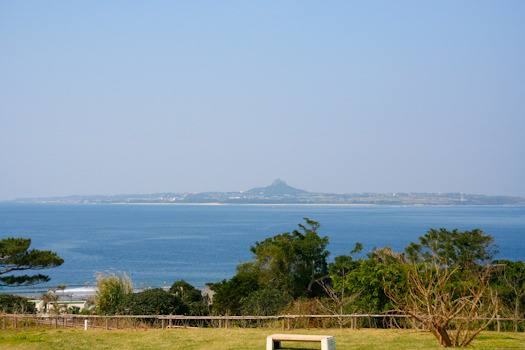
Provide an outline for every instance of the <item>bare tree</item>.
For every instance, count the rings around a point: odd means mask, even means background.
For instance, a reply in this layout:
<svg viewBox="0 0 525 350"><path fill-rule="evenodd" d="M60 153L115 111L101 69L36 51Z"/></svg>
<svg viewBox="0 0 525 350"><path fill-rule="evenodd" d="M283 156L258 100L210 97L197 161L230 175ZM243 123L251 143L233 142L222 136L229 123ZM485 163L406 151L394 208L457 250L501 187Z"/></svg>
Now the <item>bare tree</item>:
<svg viewBox="0 0 525 350"><path fill-rule="evenodd" d="M340 274L342 283L339 289L336 288L325 279L316 282L322 287L328 297L324 299L317 299L319 304L322 309L334 315L338 315L337 321L341 329L342 327L352 320L344 317L343 318L344 310L356 300L361 293L345 294L345 283L348 272L343 266L337 272Z"/></svg>
<svg viewBox="0 0 525 350"><path fill-rule="evenodd" d="M407 275L406 285L402 286L386 281L385 286L385 292L397 307L397 311L412 316L412 320L424 324L437 339L442 347L458 346L465 347L496 318L498 307L497 299L489 285L489 279L493 268L489 266L479 268L475 270L461 270L459 264L451 267L435 259L430 263L406 263Z"/></svg>

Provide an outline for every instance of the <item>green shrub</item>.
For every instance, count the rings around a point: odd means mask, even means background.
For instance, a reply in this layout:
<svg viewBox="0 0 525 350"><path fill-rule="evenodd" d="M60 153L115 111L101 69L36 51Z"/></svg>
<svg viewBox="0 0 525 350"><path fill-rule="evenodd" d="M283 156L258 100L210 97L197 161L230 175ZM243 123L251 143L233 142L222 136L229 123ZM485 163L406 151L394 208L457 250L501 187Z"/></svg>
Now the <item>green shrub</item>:
<svg viewBox="0 0 525 350"><path fill-rule="evenodd" d="M35 313L35 304L31 302L26 298L19 296L7 294L0 294L0 311L7 313Z"/></svg>
<svg viewBox="0 0 525 350"><path fill-rule="evenodd" d="M278 289L266 288L257 290L251 293L246 297L242 298L240 301L242 305L242 313L245 315L261 315L259 316L277 315L287 307L293 300L291 296Z"/></svg>
<svg viewBox="0 0 525 350"><path fill-rule="evenodd" d="M184 304L180 298L175 295L165 291L159 288L143 290L142 292L130 294L126 297L123 304L127 310L128 308L131 315L167 315L171 314L180 315L186 314L189 310L188 306Z"/></svg>
<svg viewBox="0 0 525 350"><path fill-rule="evenodd" d="M206 301L201 291L190 284L183 280L179 280L181 281L174 282L170 289L169 288L169 293L173 294L177 296L181 299L184 304L186 304L189 310L188 313L190 315L208 315L209 313Z"/></svg>
<svg viewBox="0 0 525 350"><path fill-rule="evenodd" d="M98 315L99 314L113 315L124 309L123 308L122 304L127 295L131 294L133 291L133 286L130 278L124 273L114 274L116 273L99 273L96 274L97 282L97 288L95 298L95 304Z"/></svg>

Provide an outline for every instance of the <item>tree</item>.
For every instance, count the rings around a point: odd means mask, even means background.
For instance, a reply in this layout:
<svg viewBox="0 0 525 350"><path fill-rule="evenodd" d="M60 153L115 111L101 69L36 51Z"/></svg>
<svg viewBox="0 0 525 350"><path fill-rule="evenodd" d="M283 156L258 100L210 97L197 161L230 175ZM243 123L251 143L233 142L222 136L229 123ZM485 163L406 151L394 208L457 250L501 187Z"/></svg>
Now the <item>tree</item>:
<svg viewBox="0 0 525 350"><path fill-rule="evenodd" d="M407 289L401 289L395 285L386 283L386 292L397 307L397 311L409 315L426 326L437 339L442 347L459 346L466 346L495 319L498 308L496 294L491 291L489 284L492 267L487 267L481 270L461 270L458 265L451 267L437 263L420 263L418 264L407 264ZM477 321L478 318L488 318L484 321Z"/></svg>
<svg viewBox="0 0 525 350"><path fill-rule="evenodd" d="M170 293L175 294L185 302L198 302L202 300L202 293L192 285L183 280L181 280L173 283L169 290Z"/></svg>
<svg viewBox="0 0 525 350"><path fill-rule="evenodd" d="M352 319L342 317L343 314L354 311L348 309L355 301L361 293L360 292L348 293L347 289L346 280L347 275L358 267L358 262L353 260L353 254L360 252L363 248L362 244L357 242L354 249L350 253L350 255L342 255L335 258L333 263L329 263L330 280L324 279L319 282L319 283L325 292L327 297L325 298L318 299L321 308L332 314L339 316L337 320L340 327L341 328Z"/></svg>
<svg viewBox="0 0 525 350"><path fill-rule="evenodd" d="M252 261L249 263L245 263L238 266L236 275L229 280L224 280L218 283L214 283L211 288L214 291L212 309L215 314L242 315L242 304L241 299L247 296L253 292L261 288L259 281L259 272Z"/></svg>
<svg viewBox="0 0 525 350"><path fill-rule="evenodd" d="M57 292L60 291L64 292L67 286L65 285L61 285L54 288L49 289L49 290L41 295L42 300L44 304L45 308L48 313L50 312L57 315L61 313L62 307L58 303L60 296Z"/></svg>
<svg viewBox="0 0 525 350"><path fill-rule="evenodd" d="M356 306L351 310L348 309L354 304L355 300L359 297L360 293L356 293L352 294L345 293L344 282L344 278L343 280L342 288L338 289L331 285L325 280L321 281L320 283L324 290L327 296L326 298L317 298L318 302L321 308L329 313L337 316L337 322L341 330L345 324L352 320L349 318L343 318L344 313L353 313Z"/></svg>
<svg viewBox="0 0 525 350"><path fill-rule="evenodd" d="M384 284L385 276L389 276L389 280L398 285L403 285L405 280L405 273L402 264L405 261L401 255L393 252L390 247L385 247L381 249L376 248L367 254L368 259L360 259L347 264L347 272L344 280L334 272L332 275L333 284L336 289L340 289L344 286L346 295L354 295L359 294L359 298L356 299L354 303L356 307L360 312L371 313L381 313L391 310L393 307L392 303L385 293L384 288ZM335 270L335 265L330 267ZM348 256L344 256L348 260Z"/></svg>
<svg viewBox="0 0 525 350"><path fill-rule="evenodd" d="M476 266L484 265L492 260L494 255L498 253L497 247L494 243L494 237L490 235L486 235L482 230L478 229L460 232L456 229L449 231L441 227L439 230L431 229L423 236L419 237L419 244L412 243L405 250L409 259L414 262L420 262L422 261L431 262L433 258L437 258L448 266L457 265L462 269L472 269Z"/></svg>
<svg viewBox="0 0 525 350"><path fill-rule="evenodd" d="M459 346L466 346L495 319L498 309L497 297L489 284L495 267L489 264L495 253L493 237L485 235L481 230L459 232L457 229L453 231L431 229L425 236L419 238L420 244L412 243L405 249L409 261L405 262L406 284L401 286L393 282L389 276L385 275L385 292L392 301L397 311L411 315L413 319L425 325L438 340L442 347ZM479 321L485 316L489 320Z"/></svg>
<svg viewBox="0 0 525 350"><path fill-rule="evenodd" d="M115 314L124 310L123 304L125 297L133 292L133 285L131 279L124 273L114 274L116 273L105 273L97 272L96 275L97 281L97 286L95 296L95 306L98 314L107 315Z"/></svg>
<svg viewBox="0 0 525 350"><path fill-rule="evenodd" d="M200 290L183 280L173 282L173 284L168 291L181 299L184 304L188 307L190 315L206 315L210 312L207 307L205 298Z"/></svg>
<svg viewBox="0 0 525 350"><path fill-rule="evenodd" d="M525 301L525 263L522 261L517 261L499 260L494 262L498 267L498 273L494 282L499 291L499 295L502 300L506 301L507 308L512 317L515 319L515 331L518 332L518 323L517 319L523 317L524 311L523 305Z"/></svg>
<svg viewBox="0 0 525 350"><path fill-rule="evenodd" d="M32 270L38 270L57 267L61 265L65 261L54 252L48 251L42 251L34 249L28 250L31 244L31 240L22 238L5 238L0 240L0 277L0 286L7 286L11 287L32 285L49 281L50 280L48 276L40 274L32 275L4 276L2 275L17 271Z"/></svg>
<svg viewBox="0 0 525 350"><path fill-rule="evenodd" d="M320 226L318 222L305 218L306 225L299 224L300 230L274 236L256 244L250 248L254 254L255 259L254 263L260 271L261 284L279 288L295 297L303 296L310 297L322 295L323 291L318 282L328 277L328 270L327 259L330 253L325 249L329 241L328 236L320 237L317 232Z"/></svg>

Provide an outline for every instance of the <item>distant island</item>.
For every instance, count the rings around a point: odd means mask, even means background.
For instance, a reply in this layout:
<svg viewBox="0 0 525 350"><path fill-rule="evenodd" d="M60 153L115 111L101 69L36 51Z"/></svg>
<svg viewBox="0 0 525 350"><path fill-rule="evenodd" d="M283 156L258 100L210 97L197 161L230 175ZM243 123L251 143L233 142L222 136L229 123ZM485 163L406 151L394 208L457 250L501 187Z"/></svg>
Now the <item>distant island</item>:
<svg viewBox="0 0 525 350"><path fill-rule="evenodd" d="M355 193L345 194L309 192L289 186L283 181L277 179L271 185L238 192L170 193L105 195L76 195L64 197L30 198L15 199L14 202L25 203L71 203L100 204L276 204L302 204L321 205L325 204L340 205L525 205L525 197L493 196L474 194L452 193Z"/></svg>

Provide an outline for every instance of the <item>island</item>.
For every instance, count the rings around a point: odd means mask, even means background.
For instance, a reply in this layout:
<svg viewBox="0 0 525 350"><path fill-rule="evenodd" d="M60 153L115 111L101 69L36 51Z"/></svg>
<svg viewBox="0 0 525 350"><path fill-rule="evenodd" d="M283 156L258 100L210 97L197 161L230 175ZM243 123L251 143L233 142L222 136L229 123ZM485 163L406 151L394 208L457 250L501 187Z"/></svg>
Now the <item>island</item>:
<svg viewBox="0 0 525 350"><path fill-rule="evenodd" d="M302 205L455 205L512 205L516 206L525 205L525 198L508 196L495 196L476 194L456 193L325 193L311 192L289 186L283 180L277 179L270 185L237 192L201 192L138 194L101 195L75 195L63 197L29 198L22 198L12 201L22 203L62 203L105 204L262 204L283 205L287 204Z"/></svg>

